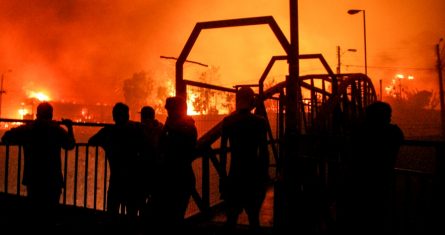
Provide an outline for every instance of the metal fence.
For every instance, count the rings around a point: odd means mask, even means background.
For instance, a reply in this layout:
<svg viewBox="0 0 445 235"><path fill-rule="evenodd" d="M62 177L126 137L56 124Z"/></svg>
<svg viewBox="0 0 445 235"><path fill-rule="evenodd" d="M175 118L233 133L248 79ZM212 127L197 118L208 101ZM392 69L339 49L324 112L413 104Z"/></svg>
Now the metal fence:
<svg viewBox="0 0 445 235"><path fill-rule="evenodd" d="M396 224L399 231L422 231L429 222L431 213L437 206L439 193L444 185L444 177L445 141L407 140L403 144L399 154L396 168L397 176L396 195L397 199L394 207L397 219ZM63 172L65 179L65 186L60 203L64 205L70 205L102 211L106 209L106 192L109 174L109 170L103 149L83 143L77 143L74 150L61 152ZM219 161L218 134L211 138L206 134L213 132L210 130L199 139L206 147L202 147L198 157L193 163L193 167L197 181L196 190L190 202L187 213L188 217L205 212L220 203L218 165ZM23 147L15 145L0 144L0 193L21 196L26 196L26 190L21 184L24 162ZM335 182L341 162L341 156L337 155L335 150L327 148L323 151L330 154L331 156L316 157L317 173L324 187L330 190L335 190ZM343 141L336 139L334 144L337 149L342 148ZM271 164L271 173L275 166ZM277 139L269 144L275 144Z"/></svg>

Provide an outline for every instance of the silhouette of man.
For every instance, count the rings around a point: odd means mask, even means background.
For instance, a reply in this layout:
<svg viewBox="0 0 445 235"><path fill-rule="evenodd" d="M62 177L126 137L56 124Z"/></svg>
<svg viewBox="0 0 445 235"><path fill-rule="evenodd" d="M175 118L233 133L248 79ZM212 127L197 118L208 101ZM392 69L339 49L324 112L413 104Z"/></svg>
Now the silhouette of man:
<svg viewBox="0 0 445 235"><path fill-rule="evenodd" d="M148 140L147 144L148 144L150 158L153 160L157 160L158 159L159 149L159 140L162 130L163 126L164 126L162 122L158 121L155 117L155 110L150 106L145 106L141 109L140 114L140 120L144 129L144 131Z"/></svg>
<svg viewBox="0 0 445 235"><path fill-rule="evenodd" d="M165 105L168 115L159 140L160 152L160 161L157 185L156 189L153 195L153 203L155 215L159 221L158 225L164 226L164 229L173 230L177 230L184 226L184 218L192 192L195 190L195 178L192 166L192 162L195 158L195 150L197 142L197 131L194 120L187 115L187 105L185 100L180 97L168 97Z"/></svg>
<svg viewBox="0 0 445 235"><path fill-rule="evenodd" d="M227 177L222 177L220 181L220 191L222 199L225 201L227 218L226 225L228 229L233 229L236 225L239 214L244 210L247 212L250 227L256 231L260 226L260 222L259 217L262 204L265 198L269 178L268 171L269 159L267 141L267 121L262 117L251 113L255 102L254 93L252 89L248 87L242 87L236 94L236 111L232 114L224 118L222 124L221 149L221 159L226 159L226 154L230 149L230 168ZM223 162L223 170L225 173L225 162Z"/></svg>
<svg viewBox="0 0 445 235"><path fill-rule="evenodd" d="M348 224L345 225L347 229L351 229L351 232L363 234L374 234L381 233L390 228L390 214L391 194L394 189L394 169L399 149L404 139L403 131L395 124L391 124L391 119L392 111L390 105L384 102L378 101L366 107L365 112L365 118L363 124L353 132L351 140L352 148L352 157L346 162L348 171L346 177L346 204L345 213Z"/></svg>
<svg viewBox="0 0 445 235"><path fill-rule="evenodd" d="M37 107L37 112L35 121L10 129L3 134L2 141L6 144L18 144L23 146L25 159L22 185L26 186L27 192L27 196L34 210L33 213L40 213L33 215L36 220L48 218L42 215L54 216L56 206L58 205L64 182L61 163L61 149L70 150L75 147L75 140L72 125L72 121L68 119L62 119L62 124L66 126L66 130L53 120L53 108L51 104L47 102L42 102ZM55 218L49 217L50 220Z"/></svg>
<svg viewBox="0 0 445 235"><path fill-rule="evenodd" d="M113 106L112 114L115 124L110 126L105 126L89 139L88 144L101 146L104 150L110 167L110 176L107 197L107 210L111 215L126 214L133 222L137 218L138 212L143 200L142 173L142 159L145 153L144 145L145 141L144 133L140 122L129 121L129 108L125 103L118 102Z"/></svg>
<svg viewBox="0 0 445 235"><path fill-rule="evenodd" d="M154 184L154 180L157 176L156 171L159 164L159 139L162 132L163 124L155 118L155 110L150 106L143 106L140 112L140 119L145 135L147 139L146 145L147 149L147 153L143 160L143 165L146 170L144 171L145 195L144 205L142 205L142 215L146 217L150 217L151 203L151 197L153 190Z"/></svg>

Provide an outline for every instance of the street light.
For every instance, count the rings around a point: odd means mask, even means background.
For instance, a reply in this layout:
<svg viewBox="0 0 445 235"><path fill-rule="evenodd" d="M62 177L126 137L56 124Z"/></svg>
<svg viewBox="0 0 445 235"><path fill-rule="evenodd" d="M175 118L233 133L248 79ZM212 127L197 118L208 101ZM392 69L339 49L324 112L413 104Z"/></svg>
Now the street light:
<svg viewBox="0 0 445 235"><path fill-rule="evenodd" d="M367 76L367 51L366 46L367 48L366 37L366 23L365 10L357 9L349 9L347 13L351 15L358 14L356 13L363 12L363 19L364 37L364 48L365 66L365 73Z"/></svg>
<svg viewBox="0 0 445 235"><path fill-rule="evenodd" d="M341 55L342 55L347 52L355 52L358 50L354 49L348 49L342 53L341 54L340 46L337 46L337 74L340 74L341 72Z"/></svg>

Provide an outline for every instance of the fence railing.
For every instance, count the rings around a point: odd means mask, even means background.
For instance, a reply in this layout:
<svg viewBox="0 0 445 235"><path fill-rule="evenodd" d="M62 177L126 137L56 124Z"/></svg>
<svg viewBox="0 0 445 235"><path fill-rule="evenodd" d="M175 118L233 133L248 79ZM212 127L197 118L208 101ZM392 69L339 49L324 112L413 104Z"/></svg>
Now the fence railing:
<svg viewBox="0 0 445 235"><path fill-rule="evenodd" d="M396 168L397 176L397 191L398 203L395 207L401 231L418 230L428 220L427 214L419 216L419 211L429 211L433 209L438 199L438 193L444 187L444 177L445 141L407 140L403 144L399 154ZM65 185L60 203L64 205L70 205L102 211L106 209L106 192L109 174L109 170L103 149L83 143L77 143L73 150L61 152L62 163ZM216 125L199 138L198 155L193 165L197 181L196 191L192 195L193 199L189 206L187 217L199 214L205 214L213 207L221 203L218 189L220 164L218 143L219 137L219 125ZM26 189L20 184L23 177L24 156L23 147L16 145L7 145L0 143L0 193L21 196L26 196ZM318 176L325 187L331 189L335 186L334 181L341 162L341 157L328 157L317 158L317 168ZM276 144L277 140L273 140L270 144ZM332 154L331 149L324 150Z"/></svg>
<svg viewBox="0 0 445 235"><path fill-rule="evenodd" d="M64 186L60 203L64 205L70 205L89 208L99 210L104 210L106 202L106 190L108 182L109 173L108 167L103 150L98 147L81 143L77 143L74 149L69 151L64 150L61 152L62 168L64 179ZM0 164L3 174L0 174L2 188L1 192L8 194L14 194L18 196L26 196L26 188L22 185L24 162L23 147L19 145L10 145L0 144Z"/></svg>
<svg viewBox="0 0 445 235"><path fill-rule="evenodd" d="M109 176L109 166L103 149L97 146L89 145L85 143L76 143L74 150L62 150L61 155L62 169L64 177L64 186L59 204L92 209L102 211L106 210L107 191ZM219 181L218 171L220 166L215 160L218 154L218 142L219 131L211 132L211 135L216 135L210 139L205 138L209 136L208 130L222 120L223 115L209 115L195 118L198 129L200 133L205 133L199 139L198 155L192 164L197 181L196 184L196 189L193 193L191 202L187 212L187 216L197 215L200 212L207 212L211 207L220 203L219 189L218 185ZM24 155L23 146L17 145L7 145L0 142L0 193L24 197L26 194L26 189L21 183L23 178L24 160ZM92 123L92 126L87 123L74 123L74 128L86 127L81 131L75 132L76 140L86 141L98 128L110 124L102 124ZM13 123L22 122L29 122L33 120L0 119L0 121Z"/></svg>
<svg viewBox="0 0 445 235"><path fill-rule="evenodd" d="M88 208L96 210L105 210L106 206L107 194L106 194L109 176L109 167L103 150L97 146L93 146L83 143L77 143L74 149L69 151L63 150L61 153L63 175L65 179L60 204ZM26 188L22 185L24 162L23 147L18 145L10 145L0 144L0 170L1 187L0 192L13 195L22 196L26 196ZM194 202L190 204L189 210L187 214L190 215L209 208L211 204L216 204L219 200L217 193L217 185L219 179L216 175L216 168L210 165L208 158L198 158L193 162L193 166L197 180L197 187L193 195Z"/></svg>

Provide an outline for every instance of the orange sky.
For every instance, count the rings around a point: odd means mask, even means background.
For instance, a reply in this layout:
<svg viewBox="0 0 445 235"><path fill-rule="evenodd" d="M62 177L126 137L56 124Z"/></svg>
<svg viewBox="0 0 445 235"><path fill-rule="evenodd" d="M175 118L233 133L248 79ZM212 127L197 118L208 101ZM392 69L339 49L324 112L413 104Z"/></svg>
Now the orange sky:
<svg viewBox="0 0 445 235"><path fill-rule="evenodd" d="M0 68L5 78L2 115L8 115L8 111L19 104L28 91L45 91L53 98L83 102L100 102L111 103L123 100L121 89L123 80L129 78L136 72L147 71L161 84L167 77L174 77L174 61L161 59L160 55L178 57L196 22L262 16L273 16L284 33L289 39L289 0L168 0L98 0L94 1L82 0L15 0L0 0ZM434 69L436 58L434 48L441 37L445 37L445 1L439 0L299 0L300 54L321 53L334 71L337 65L336 47L341 45L342 51L353 47L357 52L342 53L342 72L364 72L363 35L363 14L347 15L347 9L365 9L366 15L368 74L377 86L380 79L386 84L398 73L413 75L416 79L410 84L406 84L408 89L437 90L437 73ZM203 32L188 59L197 61L219 68L221 80L214 83L230 87L238 83L252 83L258 80L271 56L284 54L268 27L256 26L207 31ZM204 67L188 64L185 69L190 79L204 71ZM273 76L282 80L288 71L284 62L273 70ZM319 66L301 66L301 74L320 73Z"/></svg>

